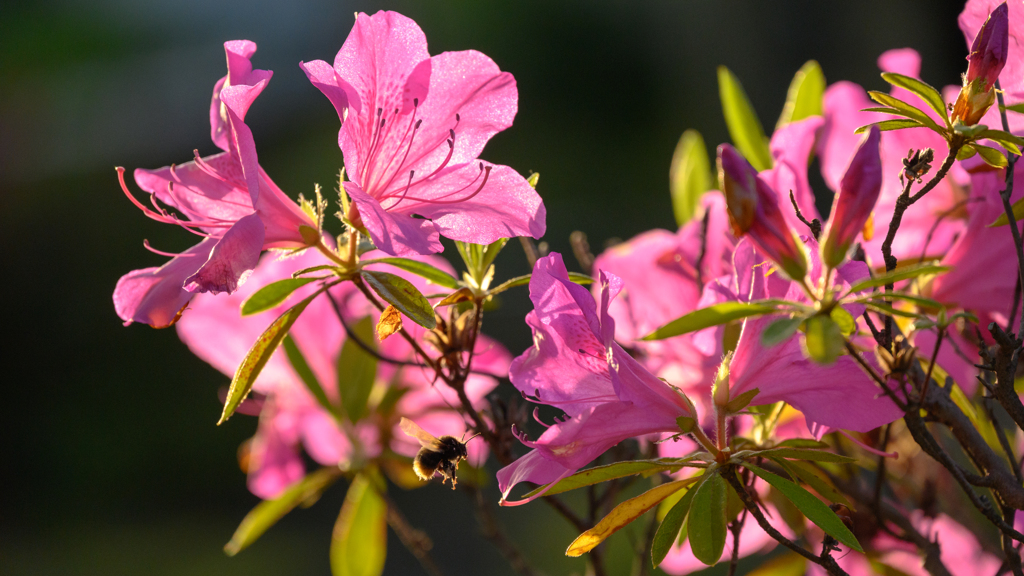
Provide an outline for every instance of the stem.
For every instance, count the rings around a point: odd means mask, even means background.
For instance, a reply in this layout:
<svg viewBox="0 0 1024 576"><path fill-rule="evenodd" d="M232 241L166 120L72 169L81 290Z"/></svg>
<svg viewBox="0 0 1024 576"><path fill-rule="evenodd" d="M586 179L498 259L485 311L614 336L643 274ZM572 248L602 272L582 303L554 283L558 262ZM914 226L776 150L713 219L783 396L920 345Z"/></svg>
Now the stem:
<svg viewBox="0 0 1024 576"><path fill-rule="evenodd" d="M508 538L502 530L493 513L483 496L482 492L474 485L467 483L463 483L464 488L474 503L482 534L494 545L505 558L515 572L524 576L533 576L539 574L527 562L525 558L519 550Z"/></svg>
<svg viewBox="0 0 1024 576"><path fill-rule="evenodd" d="M938 331L938 335L932 354L927 372L925 376L925 380L922 386L921 398L924 398L927 394L934 366L935 366L937 356L945 334L945 329L940 327Z"/></svg>
<svg viewBox="0 0 1024 576"><path fill-rule="evenodd" d="M1014 174L1014 167L1020 157L1007 151L1007 158L1008 165L1005 170L1005 188L1000 194L1007 217L1009 221L1009 226L1014 242L1018 264L1018 280L1024 287L1024 245L1010 201L1013 192ZM1003 130L1009 132L1004 100L998 79L995 86ZM1018 337L1024 332L1024 314L1022 314L1017 332Z"/></svg>
<svg viewBox="0 0 1024 576"><path fill-rule="evenodd" d="M443 576L443 572L439 568L430 553L433 544L430 538L422 531L414 528L402 514L396 504L386 493L378 492L387 504L387 521L404 546L412 553L425 571L432 576Z"/></svg>
<svg viewBox="0 0 1024 576"><path fill-rule="evenodd" d="M732 533L733 537L733 544L728 572L728 576L734 576L738 566L740 539L743 526L747 517L748 511L744 510L740 517L729 525L729 529Z"/></svg>
<svg viewBox="0 0 1024 576"><path fill-rule="evenodd" d="M791 541L775 529L766 519L758 506L750 496L745 487L738 479L735 474L735 467L727 466L721 472L722 476L734 489L746 508L755 519L763 530L779 543L799 554L808 560L823 567L832 576L849 576L835 561L831 556L819 557Z"/></svg>
<svg viewBox="0 0 1024 576"><path fill-rule="evenodd" d="M349 262L342 259L332 250L323 243L322 237L315 246L322 254L332 261L349 270L352 267Z"/></svg>

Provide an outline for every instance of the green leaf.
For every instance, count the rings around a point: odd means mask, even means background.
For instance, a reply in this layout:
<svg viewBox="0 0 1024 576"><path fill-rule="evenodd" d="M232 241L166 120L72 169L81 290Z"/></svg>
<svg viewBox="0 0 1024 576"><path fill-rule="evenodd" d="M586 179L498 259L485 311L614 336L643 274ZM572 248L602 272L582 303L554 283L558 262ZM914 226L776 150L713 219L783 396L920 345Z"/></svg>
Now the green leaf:
<svg viewBox="0 0 1024 576"><path fill-rule="evenodd" d="M944 133L945 129L941 127L929 116L923 111L901 100L883 92L873 91L869 91L868 94L871 99L878 103L893 109L887 113L903 116L916 121L921 124L939 133Z"/></svg>
<svg viewBox="0 0 1024 576"><path fill-rule="evenodd" d="M727 530L726 508L727 494L726 482L720 474L714 473L698 487L690 508L688 528L688 536L693 554L699 560L710 567L718 562L724 549Z"/></svg>
<svg viewBox="0 0 1024 576"><path fill-rule="evenodd" d="M857 459L822 450L788 447L780 447L771 449L757 453L766 457L772 457L814 461L822 462L845 463L854 463Z"/></svg>
<svg viewBox="0 0 1024 576"><path fill-rule="evenodd" d="M246 316L262 312L275 307L283 302L297 289L317 280L317 278L289 278L273 282L261 288L246 300L241 307L241 315Z"/></svg>
<svg viewBox="0 0 1024 576"><path fill-rule="evenodd" d="M422 277L435 284L451 289L458 288L459 284L457 280L449 274L427 263L405 258L389 257L362 261L363 265L379 263L388 264Z"/></svg>
<svg viewBox="0 0 1024 576"><path fill-rule="evenodd" d="M796 317L792 318L781 318L770 323L761 334L761 343L763 347L770 347L786 341L795 334L800 325L806 319L801 317Z"/></svg>
<svg viewBox="0 0 1024 576"><path fill-rule="evenodd" d="M1024 219L1024 198L1022 198L1012 204L1012 210L1015 220L1019 222L1022 219ZM989 227L1005 226L1009 224L1009 220L1005 212L999 216Z"/></svg>
<svg viewBox="0 0 1024 576"><path fill-rule="evenodd" d="M896 316L907 318L927 318L923 315L894 308L877 300L872 300L865 303L865 305L868 309L885 315Z"/></svg>
<svg viewBox="0 0 1024 576"><path fill-rule="evenodd" d="M830 312L830 317L840 328L841 332L845 337L855 333L857 328L855 319L853 317L846 309L841 306L835 306Z"/></svg>
<svg viewBox="0 0 1024 576"><path fill-rule="evenodd" d="M363 473L356 476L349 489L333 531L330 549L330 562L333 576L379 576L383 571L386 556L387 526L386 520L387 504L378 491L380 482Z"/></svg>
<svg viewBox="0 0 1024 576"><path fill-rule="evenodd" d="M987 129L976 135L977 138L985 138L997 142L1009 151L1019 156L1021 153L1020 147L1024 147L1024 139L1004 131Z"/></svg>
<svg viewBox="0 0 1024 576"><path fill-rule="evenodd" d="M852 504L841 493L837 491L826 477L820 474L817 468L812 464L804 462L787 461L788 469L795 473L800 480L811 487L821 496L834 503L845 505L852 508Z"/></svg>
<svg viewBox="0 0 1024 576"><path fill-rule="evenodd" d="M588 285L594 283L594 278L581 273L573 272L568 272L568 276L569 280L577 284L584 285Z"/></svg>
<svg viewBox="0 0 1024 576"><path fill-rule="evenodd" d="M875 293L853 300L853 302L860 302L877 301L883 303L887 303L881 299L890 300L898 300L910 302L919 306L936 309L940 309L945 308L943 304L939 302L925 297L897 292L892 292L888 293Z"/></svg>
<svg viewBox="0 0 1024 576"><path fill-rule="evenodd" d="M642 338L642 340L658 340L672 337L727 323L731 321L748 317L773 313L778 310L778 305L773 301L767 301L739 302L731 301L717 304L691 312L668 323Z"/></svg>
<svg viewBox="0 0 1024 576"><path fill-rule="evenodd" d="M673 208L677 225L681 227L694 217L703 194L713 186L710 161L704 141L699 132L691 129L684 132L676 147L670 168L670 188Z"/></svg>
<svg viewBox="0 0 1024 576"><path fill-rule="evenodd" d="M985 162L991 166L998 168L1005 168L1007 165L1007 160L1003 153L997 149L975 143L965 145L975 149Z"/></svg>
<svg viewBox="0 0 1024 576"><path fill-rule="evenodd" d="M230 385L223 410L218 425L227 421L251 390L256 379L270 358L287 334L291 327L311 301L325 289L321 288L286 311L271 323L269 327L264 331L250 349L236 371Z"/></svg>
<svg viewBox="0 0 1024 576"><path fill-rule="evenodd" d="M905 119L890 119L862 126L858 128L853 132L856 134L860 134L865 132L872 126L878 126L880 131L888 131L909 128L913 128L922 126L921 124L913 120Z"/></svg>
<svg viewBox="0 0 1024 576"><path fill-rule="evenodd" d="M939 91L930 85L920 80L900 74L887 72L881 74L882 78L889 83L895 86L901 87L915 94L942 118L948 123L948 116L946 107L942 97Z"/></svg>
<svg viewBox="0 0 1024 576"><path fill-rule="evenodd" d="M418 324L428 329L433 329L437 326L432 306L413 284L403 278L386 272L363 270L360 275L380 297L395 307L406 316Z"/></svg>
<svg viewBox="0 0 1024 576"><path fill-rule="evenodd" d="M847 293L850 294L873 288L884 286L887 284L893 283L927 274L940 274L946 272L952 268L945 266L940 266L934 263L923 263L900 268L888 273L872 278L865 279L853 285Z"/></svg>
<svg viewBox="0 0 1024 576"><path fill-rule="evenodd" d="M966 160L976 155L977 153L976 149L970 146L962 146L958 152L957 151L956 160L961 161Z"/></svg>
<svg viewBox="0 0 1024 576"><path fill-rule="evenodd" d="M801 67L792 80L788 90L786 102L776 126L776 130L789 123L798 121L809 117L822 115L823 109L823 96L826 86L826 81L820 66L816 61L810 60Z"/></svg>
<svg viewBox="0 0 1024 576"><path fill-rule="evenodd" d="M809 520L838 541L859 552L864 552L856 538L833 511L820 500L797 484L771 473L751 464L744 462L743 466L775 488L789 499Z"/></svg>
<svg viewBox="0 0 1024 576"><path fill-rule="evenodd" d="M1024 102L1012 105L1003 106L999 107L1004 110L1011 111L1024 114Z"/></svg>
<svg viewBox="0 0 1024 576"><path fill-rule="evenodd" d="M328 398L322 386L308 364L303 354L289 334L283 341L283 346L290 363L295 371L306 386L322 407L335 416L340 416L337 406L333 405Z"/></svg>
<svg viewBox="0 0 1024 576"><path fill-rule="evenodd" d="M733 398L725 405L725 412L734 414L739 412L746 408L750 403L760 392L759 388L755 388L748 390Z"/></svg>
<svg viewBox="0 0 1024 576"><path fill-rule="evenodd" d="M748 576L804 576L807 568L807 560L801 556L794 554L785 554L773 558L760 564L758 568L748 573Z"/></svg>
<svg viewBox="0 0 1024 576"><path fill-rule="evenodd" d="M829 444L815 440L804 438L793 438L782 441L776 446L779 447L808 448L830 448Z"/></svg>
<svg viewBox="0 0 1024 576"><path fill-rule="evenodd" d="M530 284L531 274L525 275L513 278L489 290L487 294L494 295L503 292L511 288ZM568 273L569 280L577 284L586 285L593 283L593 278L584 274L573 272Z"/></svg>
<svg viewBox="0 0 1024 576"><path fill-rule="evenodd" d="M644 513L675 492L692 484L697 479L687 479L667 483L657 486L638 496L625 501L618 505L591 529L586 531L576 538L566 551L566 556L577 557L591 550L617 531L630 523Z"/></svg>
<svg viewBox="0 0 1024 576"><path fill-rule="evenodd" d="M481 258L481 267L484 271L490 266L508 241L508 238L501 238L494 242L485 246Z"/></svg>
<svg viewBox="0 0 1024 576"><path fill-rule="evenodd" d="M377 365L377 358L370 354L350 338L346 338L337 360L337 385L345 412L353 423L366 416L367 402L376 379ZM376 349L373 333L373 322L371 316L365 316L350 327L354 335L364 344L371 348Z"/></svg>
<svg viewBox="0 0 1024 576"><path fill-rule="evenodd" d="M335 272L340 271L338 267L334 265L328 265L319 265L306 268L297 271L292 273L292 278L297 278L306 274L321 271L330 271Z"/></svg>
<svg viewBox="0 0 1024 576"><path fill-rule="evenodd" d="M834 363L844 349L844 340L840 326L828 316L817 315L808 319L806 323L806 331L803 342L806 355L819 364L828 365Z"/></svg>
<svg viewBox="0 0 1024 576"><path fill-rule="evenodd" d="M690 509L693 498L700 484L688 489L684 494L667 513L661 523L654 537L651 550L653 566L657 567L664 559L679 535L684 521Z"/></svg>
<svg viewBox="0 0 1024 576"><path fill-rule="evenodd" d="M290 486L279 496L271 500L263 501L252 509L243 519L230 540L223 548L227 556L233 556L248 547L278 521L298 505L315 500L328 487L340 477L341 471L336 467L328 467L314 471Z"/></svg>
<svg viewBox="0 0 1024 576"><path fill-rule="evenodd" d="M545 495L553 495L610 480L655 471L678 470L680 466L677 461L653 460L638 460L634 461L624 461L606 465L594 467L580 471L557 482ZM530 497L544 490L547 485L543 485L528 493L523 497Z"/></svg>
<svg viewBox="0 0 1024 576"><path fill-rule="evenodd" d="M768 143L762 125L757 116L737 77L726 66L718 66L719 92L725 119L731 139L738 150L758 171L770 169L773 165Z"/></svg>

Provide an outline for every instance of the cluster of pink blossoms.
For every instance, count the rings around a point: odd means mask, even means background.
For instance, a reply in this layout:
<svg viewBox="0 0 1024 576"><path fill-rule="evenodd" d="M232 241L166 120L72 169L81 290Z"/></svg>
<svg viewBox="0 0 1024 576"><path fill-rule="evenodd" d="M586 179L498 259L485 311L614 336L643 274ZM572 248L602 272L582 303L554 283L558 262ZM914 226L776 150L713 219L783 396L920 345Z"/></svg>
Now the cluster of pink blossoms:
<svg viewBox="0 0 1024 576"><path fill-rule="evenodd" d="M461 356L469 365L462 392L436 384L444 350L419 351L428 329L412 324L401 338L382 339L371 353L380 359L362 416L338 417L323 404L340 406L348 374L338 372L339 357L353 338L351 327L368 317L376 324L381 314L369 292L350 282L363 272L394 270L383 262L356 266L359 232L370 238L377 252L363 251L358 258L403 257L455 278L455 270L440 257L440 236L480 246L515 236L541 237L545 230L545 207L529 182L511 168L477 159L490 137L510 126L518 108L515 80L475 50L429 56L424 34L414 22L394 12L361 15L332 64L319 60L300 64L309 79L333 104L342 122L338 141L345 163L343 222L350 230L348 251L322 229L322 207L292 201L260 167L245 114L272 77L249 63L256 46L247 40L225 43L229 73L215 84L210 113L211 137L222 153L156 170L135 170L135 182L151 196L151 207L134 198L120 173L122 189L149 218L180 226L203 239L159 268L138 269L121 278L113 295L117 314L126 322L176 327L191 351L227 375L235 374L271 320L318 293L290 328L288 342L265 363L240 411L259 415L259 428L246 453L249 487L260 498L275 498L306 475L300 448L322 466L349 468L390 453L413 458L421 447L395 427L404 415L433 433L460 436L467 423L453 407L461 402L484 412L485 398L505 375L525 398L564 412L535 440L515 431L528 452L496 473L504 505L529 503L627 438L656 443L661 457L677 457L697 450L684 423L691 422L697 435L743 433L752 425L739 409L727 428L718 416L731 399L745 396L750 407L785 403L801 415L778 427L772 442L839 432L872 451L867 433L902 417L901 395L887 396L851 355L837 352L825 362L816 361L796 326L778 338L778 314L766 314L654 341L645 337L680 317L714 305L783 302L811 309L887 268L883 244L910 170L906 151L932 149L936 158L946 158L950 142L929 128L854 131L880 121L864 88L848 82L833 83L824 93L823 113L781 125L770 137L771 168L759 172L730 144L717 149L719 185L700 199L698 216L674 232L656 229L607 250L595 260L593 290L573 282L559 253L538 258L529 282L534 345L514 360L500 345L481 335ZM958 310L1007 325L1018 289L1014 250L1005 229L988 226L1002 214L1003 173L977 156L952 163L945 178L903 214L891 255L905 264L938 259L951 270L916 287L917 294ZM944 90L954 118L964 125L1001 125L993 85L999 80L1008 104L1024 102L1024 4L970 0L959 21L972 53L963 86ZM935 327L921 327L909 334L916 346L928 350L946 336L935 362L970 395L977 386L978 345L993 342L989 332L955 324L940 336ZM970 557L969 567L999 563L950 517L913 517L921 531L940 534L951 570L959 556ZM300 286L262 314L242 317L240 307L268 284L334 266L341 281ZM869 544L873 556L910 574L924 573L911 548L882 534ZM831 316L849 318L850 346L874 347L865 304L843 300ZM824 229L816 231L806 221L821 220L807 175L812 155L836 198ZM882 71L918 78L921 58L911 48L888 51L877 60ZM674 575L702 568L687 543L673 545L661 567ZM759 552L776 541L751 522L743 528L740 556ZM487 299L490 278L460 285L471 298ZM838 561L851 574L871 573L863 554ZM433 290L419 274L396 273L420 295ZM507 500L520 482L546 486L521 500ZM488 446L470 443L470 462L483 466ZM1024 198L1024 166L1019 166L1012 201ZM909 101L915 94L896 85L890 96ZM1013 115L1009 131L1024 135L1024 125ZM310 379L317 381L327 400L311 392ZM883 370L876 358L867 358L868 369Z"/></svg>

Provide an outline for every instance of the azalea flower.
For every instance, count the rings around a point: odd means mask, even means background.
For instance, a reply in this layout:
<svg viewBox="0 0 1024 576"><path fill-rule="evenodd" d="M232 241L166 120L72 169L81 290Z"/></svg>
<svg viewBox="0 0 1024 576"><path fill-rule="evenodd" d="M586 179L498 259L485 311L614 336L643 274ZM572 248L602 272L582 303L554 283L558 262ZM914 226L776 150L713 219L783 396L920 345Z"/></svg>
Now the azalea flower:
<svg viewBox="0 0 1024 576"><path fill-rule="evenodd" d="M879 195L882 182L882 174L879 153L880 131L877 126L872 126L856 151L840 183L826 228L821 249L821 256L828 267L835 267L844 261L856 238L860 235L864 225L868 222Z"/></svg>
<svg viewBox="0 0 1024 576"><path fill-rule="evenodd" d="M560 255L554 253L537 261L530 282L530 295L536 308L526 316L534 334L534 346L513 361L510 370L510 380L523 394L537 402L554 406L566 413L565 420L555 421L535 442L520 436L521 442L535 450L497 472L503 505L518 505L528 502L540 495L511 503L506 500L512 488L519 482L549 483L570 475L623 439L655 433L678 431L677 417L695 417L693 405L684 395L649 372L613 341L615 324L608 312L609 304L622 288L622 281L612 274L601 272L598 279L602 287L599 305L585 288L571 282Z"/></svg>
<svg viewBox="0 0 1024 576"><path fill-rule="evenodd" d="M959 121L967 125L975 125L996 101L995 84L1007 61L1009 38L1009 9L1005 2L994 9L978 31L970 49L968 69L963 78L963 86L954 105L951 117L955 123ZM1011 76L1011 82L1020 80Z"/></svg>
<svg viewBox="0 0 1024 576"><path fill-rule="evenodd" d="M485 245L500 238L527 235L538 239L545 232L545 209L538 195L523 177L508 167L477 160L488 139L511 125L517 110L518 93L513 75L501 71L491 59L476 51L447 52L430 57L423 32L414 21L397 13L381 11L373 15L357 14L355 26L336 57L333 66L319 60L300 64L312 83L330 99L343 123L338 137L349 179L343 186L356 207L349 217L364 228L379 249L391 255L425 254L442 251L439 234L457 240Z"/></svg>
<svg viewBox="0 0 1024 576"><path fill-rule="evenodd" d="M224 43L229 73L215 84L210 113L212 140L223 152L193 161L156 170L135 170L135 182L152 196L152 207L148 207L135 198L125 185L123 171L119 168L119 180L126 195L149 217L160 222L178 225L204 238L198 245L177 255L154 251L174 258L161 267L136 270L122 277L116 286L113 298L118 315L128 324L138 320L159 328L173 324L181 315L195 292L234 292L255 268L262 250L272 248L300 249L310 243L300 230L306 226L316 235L317 224L275 185L259 165L251 132L243 121L249 107L272 77L271 71L253 70L250 60L256 49L255 43L243 40ZM170 207L182 216L174 214L162 205Z"/></svg>
<svg viewBox="0 0 1024 576"><path fill-rule="evenodd" d="M414 366L403 367L382 361L378 362L375 386L381 394L392 385L406 390L389 414L372 414L346 429L317 402L290 363L283 350L276 351L254 383L253 391L262 401L247 400L245 404L261 404L259 428L249 448L249 490L262 498L273 498L305 474L299 447L322 466L346 465L358 449L363 457L376 457L387 447L399 454L414 457L420 446L397 428L401 416L409 417L436 436L448 434L461 438L467 427L462 417L449 407L458 404L457 394L446 386L434 385L430 370ZM289 277L298 270L330 262L320 253L310 251L283 260L265 256L246 285L230 295L199 294L190 305L194 311L177 323L178 334L194 353L228 376L233 374L251 346L274 317L317 289L316 283L300 288L289 299L270 311L242 318L239 306L260 287L272 281ZM330 400L336 404L339 399L337 357L347 337L329 298L334 299L349 326L370 314L375 321L378 313L352 283L346 282L331 288L328 294L312 300L289 333ZM478 340L472 366L478 372L500 376L507 372L510 355L498 344L482 335ZM494 378L474 372L466 381L466 394L478 409L484 408L484 397L498 384ZM394 336L377 345L383 357L404 361L416 360L414 352L404 339ZM480 465L487 457L486 443L474 442L468 445L470 463ZM400 273L421 290L427 289L425 281L416 276ZM446 261L435 257L424 261L452 273ZM406 327L418 339L425 330L408 321Z"/></svg>

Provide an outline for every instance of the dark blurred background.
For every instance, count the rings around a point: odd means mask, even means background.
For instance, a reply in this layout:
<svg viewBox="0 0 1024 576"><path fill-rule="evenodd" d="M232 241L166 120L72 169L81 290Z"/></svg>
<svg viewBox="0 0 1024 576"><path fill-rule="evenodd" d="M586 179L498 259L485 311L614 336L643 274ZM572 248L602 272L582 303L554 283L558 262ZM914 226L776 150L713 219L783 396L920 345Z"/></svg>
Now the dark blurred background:
<svg viewBox="0 0 1024 576"><path fill-rule="evenodd" d="M432 53L473 48L486 53L518 80L520 109L514 127L494 138L482 157L542 176L538 188L548 208L548 237L552 249L568 253L570 231L585 230L597 251L611 237L627 238L651 227L674 227L668 192L668 166L678 137L689 126L702 132L710 148L728 138L720 111L714 67L724 63L738 75L768 131L776 123L791 76L808 58L820 61L829 82L845 79L885 90L874 61L886 49L909 46L923 53L923 78L937 86L958 82L966 49L955 20L962 4L906 0L831 2L556 0L391 2L306 0L154 3L121 0L0 3L0 244L3 256L5 399L0 406L2 456L0 502L0 573L8 575L328 574L327 549L343 490L330 491L315 507L293 513L242 555L229 559L220 551L241 518L258 500L246 491L235 450L255 430L255 418L236 418L219 428L217 391L228 379L189 354L172 330L120 326L110 295L120 275L164 260L142 249L142 239L174 252L195 242L191 234L146 220L119 192L113 167L157 167L212 153L207 115L212 85L225 73L222 41L246 37L259 45L253 64L276 74L247 117L265 170L293 197L319 183L330 191L342 162L334 110L297 67L299 60L332 59L353 24L353 12L391 8L414 18L426 32ZM436 558L452 574L510 574L510 569L479 534L464 496L436 485L395 496L415 525L433 527ZM539 504L498 511L514 537L541 568L555 575L582 571L583 562L561 555L575 534L561 518ZM510 293L484 326L516 355L529 345L526 291ZM527 272L525 257L514 243L499 257L499 280ZM392 536L387 574L420 574L414 561ZM629 569L628 538L612 538L613 574Z"/></svg>

